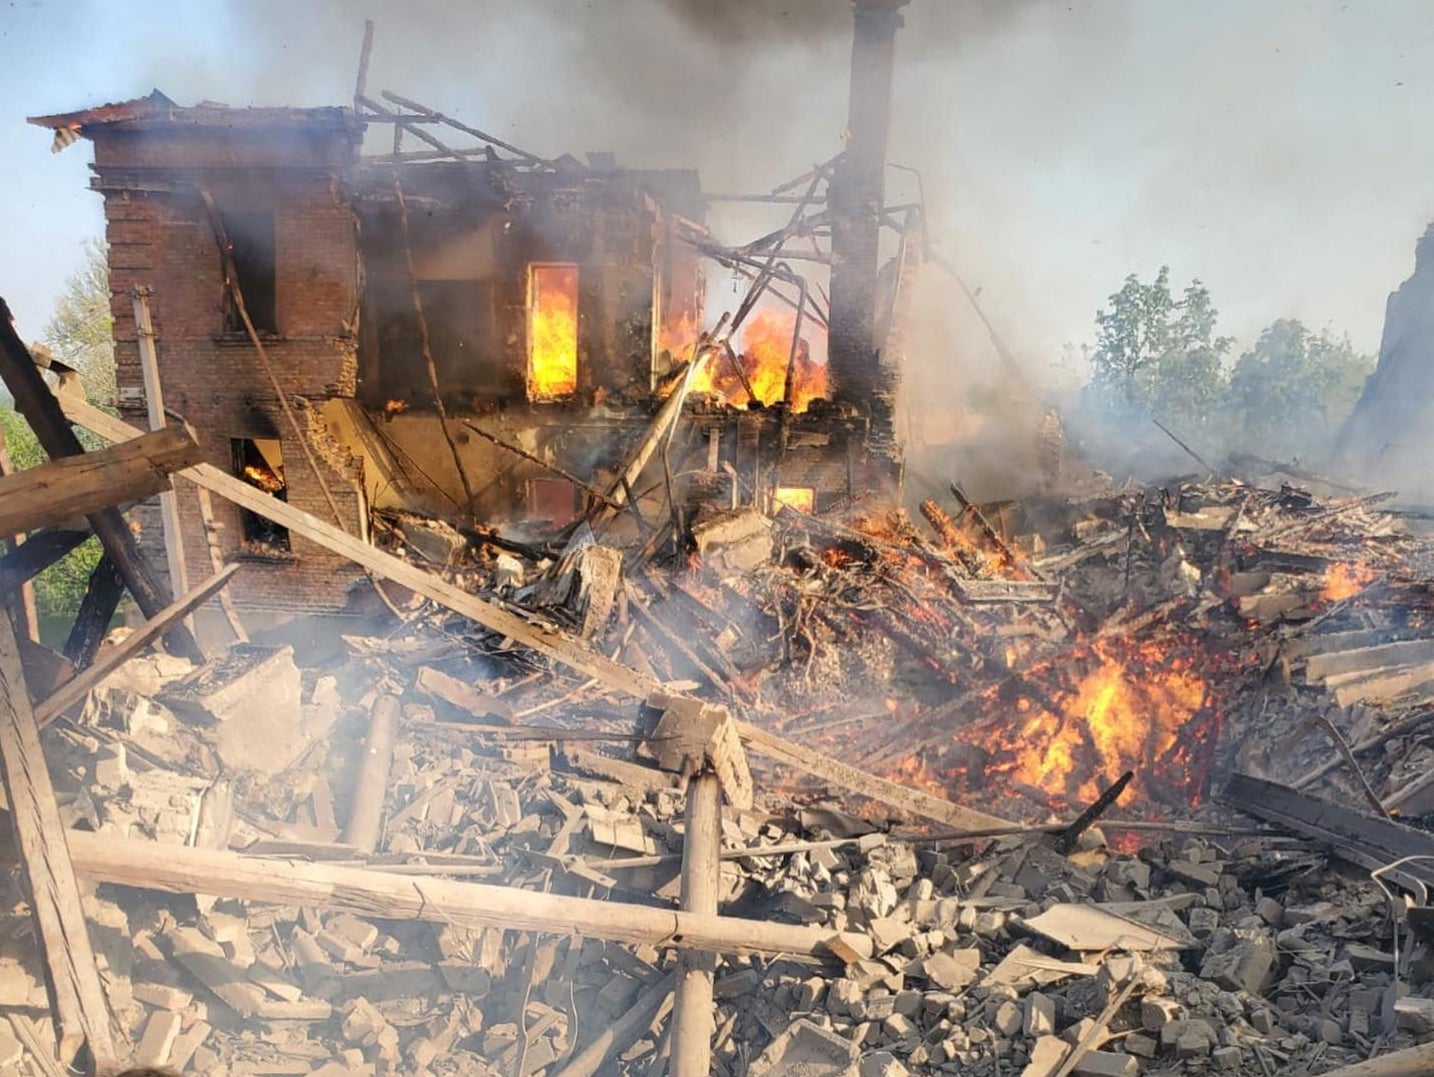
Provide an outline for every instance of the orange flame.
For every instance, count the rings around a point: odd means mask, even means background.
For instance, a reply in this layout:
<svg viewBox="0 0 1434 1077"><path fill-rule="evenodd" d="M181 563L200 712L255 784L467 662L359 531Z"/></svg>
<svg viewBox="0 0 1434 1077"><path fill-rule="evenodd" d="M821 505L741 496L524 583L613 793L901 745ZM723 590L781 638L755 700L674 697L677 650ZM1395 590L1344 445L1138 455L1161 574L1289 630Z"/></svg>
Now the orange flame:
<svg viewBox="0 0 1434 1077"><path fill-rule="evenodd" d="M1091 649L1096 664L1073 689L1054 698L1055 711L1037 707L1002 747L1016 756L1008 772L1015 780L1055 796L1090 803L1126 770L1135 770L1134 791L1148 796L1150 775L1166 768L1181 754L1183 736L1207 704L1207 685L1189 663L1164 655L1156 645L1147 642L1126 663L1099 647Z"/></svg>
<svg viewBox="0 0 1434 1077"><path fill-rule="evenodd" d="M244 476L254 486L267 493L277 493L285 488L285 482L270 469L247 464L243 469Z"/></svg>
<svg viewBox="0 0 1434 1077"><path fill-rule="evenodd" d="M535 400L550 400L573 394L577 388L578 301L578 268L570 265L535 265L530 268L529 310L529 396Z"/></svg>
<svg viewBox="0 0 1434 1077"><path fill-rule="evenodd" d="M1320 599L1329 602L1335 602L1354 597L1373 581L1377 574L1373 567L1363 562L1355 561L1335 564L1326 573Z"/></svg>
<svg viewBox="0 0 1434 1077"><path fill-rule="evenodd" d="M754 398L765 406L784 400L795 318L794 312L767 309L755 313L744 325L738 338L739 348L737 363L742 368L739 376L728 357L711 355L695 378L691 387L692 392L717 394L733 405L745 404ZM813 400L825 396L827 389L827 365L812 358L809 340L803 336L799 341L793 366L792 405L795 412L805 411Z"/></svg>

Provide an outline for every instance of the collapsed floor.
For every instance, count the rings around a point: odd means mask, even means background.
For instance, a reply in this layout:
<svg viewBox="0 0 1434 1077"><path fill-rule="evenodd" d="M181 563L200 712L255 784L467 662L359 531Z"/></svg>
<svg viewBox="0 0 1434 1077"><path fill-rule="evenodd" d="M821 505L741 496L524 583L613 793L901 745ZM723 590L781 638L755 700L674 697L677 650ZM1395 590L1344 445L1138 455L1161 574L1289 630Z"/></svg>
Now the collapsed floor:
<svg viewBox="0 0 1434 1077"><path fill-rule="evenodd" d="M723 813L723 915L849 931L870 944L817 957L723 956L717 969L716 1071L725 1074L1075 1074L1318 1072L1434 1036L1434 994L1424 947L1372 869L1403 853L1254 823L1218 797L1232 771L1257 775L1330 801L1416 816L1434 806L1434 632L1426 625L1433 546L1371 496L1328 496L1253 475L988 507L923 505L929 531L882 507L857 504L819 518L782 509L775 522L741 510L700 524L690 564L620 573L600 546L551 562L413 517L388 520L386 541L470 590L589 637L598 649L664 682L728 704L750 722L847 763L989 813L990 832L963 834L822 788L753 754L756 806ZM443 877L673 908L684 828L680 777L655 766L631 704L485 630L416 601L371 633L242 645L200 670L160 654L132 660L44 736L68 824L103 835L242 851L283 863L353 865L421 880ZM86 898L112 1009L143 1061L203 1074L548 1074L667 1072L674 949L465 927L440 908L412 917L227 900L100 884ZM50 1075L45 988L18 903L0 949L0 1065ZM378 833L356 834L365 766L386 713L395 729Z"/></svg>

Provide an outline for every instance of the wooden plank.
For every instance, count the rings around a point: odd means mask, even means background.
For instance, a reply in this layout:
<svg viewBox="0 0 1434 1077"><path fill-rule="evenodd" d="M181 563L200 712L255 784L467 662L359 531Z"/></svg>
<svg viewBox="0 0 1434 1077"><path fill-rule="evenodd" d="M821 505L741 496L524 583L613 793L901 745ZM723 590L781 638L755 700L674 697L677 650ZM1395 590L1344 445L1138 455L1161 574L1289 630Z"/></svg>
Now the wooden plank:
<svg viewBox="0 0 1434 1077"><path fill-rule="evenodd" d="M1330 676L1379 670L1390 667L1410 665L1434 661L1434 639L1415 639L1310 656L1306 664L1306 677L1310 680L1320 680Z"/></svg>
<svg viewBox="0 0 1434 1077"><path fill-rule="evenodd" d="M1400 667L1347 683L1341 684L1333 690L1338 705L1345 708L1356 702L1386 702L1404 693L1434 682L1434 662L1427 662L1419 665Z"/></svg>
<svg viewBox="0 0 1434 1077"><path fill-rule="evenodd" d="M504 724L511 724L512 710L507 702L482 692L473 686L432 667L422 665L415 676L414 689L419 692L466 712L477 718L486 719Z"/></svg>
<svg viewBox="0 0 1434 1077"><path fill-rule="evenodd" d="M156 616L132 632L117 646L102 655L100 660L63 686L52 696L35 707L35 720L42 728L79 701L117 668L226 585L240 567L236 564L228 566L222 573L209 579L164 609Z"/></svg>
<svg viewBox="0 0 1434 1077"><path fill-rule="evenodd" d="M750 750L827 781L835 787L875 800L912 816L936 822L960 831L979 831L1015 827L1014 823L869 774L838 760L827 757L745 722L738 721L738 730Z"/></svg>
<svg viewBox="0 0 1434 1077"><path fill-rule="evenodd" d="M339 909L382 919L406 919L451 924L458 927L485 927L726 953L758 953L827 956L839 933L825 927L783 924L567 896L502 886L416 877L412 875L331 864L251 857L231 852L170 845L71 830L68 837L76 871L93 880L175 893L201 893L244 900ZM840 940L869 955L871 943L864 935L843 933Z"/></svg>
<svg viewBox="0 0 1434 1077"><path fill-rule="evenodd" d="M67 832L60 819L36 725L24 685L15 637L8 617L0 616L0 771L18 840L36 931L42 945L61 1061L68 1065L86 1043L101 1072L116 1061L110 1014L87 931L78 888L67 844Z"/></svg>
<svg viewBox="0 0 1434 1077"><path fill-rule="evenodd" d="M0 534L11 534L61 525L68 520L125 502L141 500L169 487L168 474L202 460L201 450L188 430L176 425L102 450L50 461L0 478Z"/></svg>
<svg viewBox="0 0 1434 1077"><path fill-rule="evenodd" d="M182 472L185 478L359 564L368 569L598 681L610 689L643 699L662 686L656 679L595 652L560 631L529 624L519 616L461 590L417 566L401 560L203 463ZM960 830L986 830L1013 826L1010 822L877 777L741 721L737 729L751 749L831 783L835 787L870 798L907 813ZM79 400L65 400L66 415L109 441L124 441L140 433L130 425Z"/></svg>
<svg viewBox="0 0 1434 1077"><path fill-rule="evenodd" d="M1361 1062L1325 1072L1323 1077L1425 1077L1434 1071L1434 1042L1395 1051Z"/></svg>
<svg viewBox="0 0 1434 1077"><path fill-rule="evenodd" d="M0 298L0 377L14 398L17 410L25 417L45 451L53 459L78 455L85 451L61 409L60 402L44 381L28 350L15 332L8 306ZM170 592L154 576L150 567L139 552L136 540L120 511L106 507L88 517L91 528L119 567L129 590L145 617L152 617L170 601ZM171 651L197 661L203 659L191 635L180 626L170 632ZM126 440L140 432L132 429Z"/></svg>

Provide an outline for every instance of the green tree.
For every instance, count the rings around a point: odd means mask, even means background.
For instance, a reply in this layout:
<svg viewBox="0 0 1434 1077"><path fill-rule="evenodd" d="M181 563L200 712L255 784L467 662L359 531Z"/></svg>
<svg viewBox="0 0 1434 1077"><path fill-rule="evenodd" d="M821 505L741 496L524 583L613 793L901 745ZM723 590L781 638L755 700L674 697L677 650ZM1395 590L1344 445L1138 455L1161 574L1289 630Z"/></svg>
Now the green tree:
<svg viewBox="0 0 1434 1077"><path fill-rule="evenodd" d="M1316 334L1297 319L1279 319L1263 330L1256 343L1238 359L1230 380L1229 403L1234 437L1244 448L1272 458L1285 459L1310 455L1327 445L1355 403L1375 365L1371 357L1357 353L1347 337L1335 337L1326 329Z"/></svg>
<svg viewBox="0 0 1434 1077"><path fill-rule="evenodd" d="M1132 273L1096 317L1097 339L1090 356L1092 377L1085 391L1085 402L1107 418L1128 419L1147 415L1188 430L1207 427L1216 422L1225 388L1222 361L1233 339L1215 334L1218 317L1207 288L1197 279L1189 284L1177 300L1170 287L1169 268L1164 265L1148 284Z"/></svg>
<svg viewBox="0 0 1434 1077"><path fill-rule="evenodd" d="M89 401L102 406L113 404L117 395L113 343L113 329L107 259L103 242L91 240L84 246L84 262L81 268L68 279L42 335L43 341L56 358L79 372Z"/></svg>

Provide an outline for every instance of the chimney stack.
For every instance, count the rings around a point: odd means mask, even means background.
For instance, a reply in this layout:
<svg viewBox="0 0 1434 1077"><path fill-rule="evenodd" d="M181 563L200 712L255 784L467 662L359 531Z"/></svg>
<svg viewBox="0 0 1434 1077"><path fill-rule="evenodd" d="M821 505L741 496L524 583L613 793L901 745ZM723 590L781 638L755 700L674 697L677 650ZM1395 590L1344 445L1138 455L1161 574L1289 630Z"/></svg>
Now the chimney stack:
<svg viewBox="0 0 1434 1077"><path fill-rule="evenodd" d="M885 177L896 32L904 24L900 11L909 0L854 0L854 26L846 148L831 177L829 200L832 232L831 302L828 352L834 400L869 407L874 421L889 429L892 419L894 387L890 372L882 370L877 333L880 214L884 203Z"/></svg>

